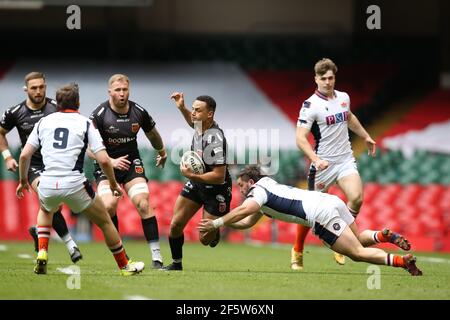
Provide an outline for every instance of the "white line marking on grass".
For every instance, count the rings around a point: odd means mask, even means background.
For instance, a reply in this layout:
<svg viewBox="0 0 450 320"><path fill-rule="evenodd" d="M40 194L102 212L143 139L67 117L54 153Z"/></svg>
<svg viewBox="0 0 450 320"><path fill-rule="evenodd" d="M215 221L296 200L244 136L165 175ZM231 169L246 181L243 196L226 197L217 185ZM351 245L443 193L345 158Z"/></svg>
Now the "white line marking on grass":
<svg viewBox="0 0 450 320"><path fill-rule="evenodd" d="M18 254L17 257L24 259L32 259L32 256L28 254Z"/></svg>
<svg viewBox="0 0 450 320"><path fill-rule="evenodd" d="M433 263L450 263L450 259L441 258L431 257L417 256L417 258L421 261Z"/></svg>
<svg viewBox="0 0 450 320"><path fill-rule="evenodd" d="M126 300L154 300L147 297L139 295L125 295L124 298Z"/></svg>
<svg viewBox="0 0 450 320"><path fill-rule="evenodd" d="M65 274L70 275L79 274L78 272L77 274L76 268L68 267L66 268L57 268L57 272L58 271Z"/></svg>
<svg viewBox="0 0 450 320"><path fill-rule="evenodd" d="M8 249L9 248L5 245L0 244L0 251L7 251Z"/></svg>

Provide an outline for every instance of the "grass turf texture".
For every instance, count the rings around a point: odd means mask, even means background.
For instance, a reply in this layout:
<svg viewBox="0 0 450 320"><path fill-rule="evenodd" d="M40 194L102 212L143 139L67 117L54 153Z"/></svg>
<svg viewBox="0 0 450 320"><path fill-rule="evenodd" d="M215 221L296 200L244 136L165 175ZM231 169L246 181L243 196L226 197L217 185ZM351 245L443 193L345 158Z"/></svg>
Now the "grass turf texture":
<svg viewBox="0 0 450 320"><path fill-rule="evenodd" d="M381 266L381 288L369 290L367 286L368 280L373 273L368 273L369 264L354 262L347 258L347 265L341 266L337 265L332 258L332 252L324 247L308 246L305 251L305 268L303 272L290 271L290 247L265 245L261 246L221 243L214 249L195 243L186 243L184 249L183 272L167 272L151 269L150 252L144 241L125 241L126 252L136 261L140 260L146 262L146 268L142 274L132 277L122 277L109 250L103 243L83 243L79 245L84 258L77 264L81 270L80 289L69 290L65 284L69 276L60 272L56 268L66 268L72 265L64 245L54 241L50 242L48 271L47 275L37 275L32 272L36 255L32 250L32 244L25 242L8 242L2 241L0 245L4 249L0 251L0 299L125 299L135 296L140 296L152 299L202 299L229 299L233 300L248 299L275 299L279 300L302 299L450 299L450 254L430 254L418 253L418 264L425 274L421 277L411 277L404 269ZM161 244L165 264L170 263L170 250L167 242L163 240ZM31 257L20 258L21 253Z"/></svg>

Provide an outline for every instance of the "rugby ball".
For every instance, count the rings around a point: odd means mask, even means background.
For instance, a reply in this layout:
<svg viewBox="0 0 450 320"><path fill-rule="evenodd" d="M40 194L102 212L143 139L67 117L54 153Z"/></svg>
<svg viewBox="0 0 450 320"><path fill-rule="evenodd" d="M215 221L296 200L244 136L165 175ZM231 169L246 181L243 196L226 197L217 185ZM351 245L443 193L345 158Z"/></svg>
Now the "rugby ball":
<svg viewBox="0 0 450 320"><path fill-rule="evenodd" d="M191 171L195 173L196 174L203 174L205 171L205 165L202 159L196 152L192 151L186 151L183 155L181 159L181 162L186 166L191 169Z"/></svg>

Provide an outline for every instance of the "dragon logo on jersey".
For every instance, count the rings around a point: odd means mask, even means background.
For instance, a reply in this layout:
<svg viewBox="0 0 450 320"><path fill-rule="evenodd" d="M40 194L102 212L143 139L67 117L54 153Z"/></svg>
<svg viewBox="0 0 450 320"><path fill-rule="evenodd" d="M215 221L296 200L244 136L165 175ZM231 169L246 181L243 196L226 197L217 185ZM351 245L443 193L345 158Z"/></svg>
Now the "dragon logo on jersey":
<svg viewBox="0 0 450 320"><path fill-rule="evenodd" d="M142 174L144 171L143 167L141 166L135 166L135 172L138 174Z"/></svg>
<svg viewBox="0 0 450 320"><path fill-rule="evenodd" d="M139 131L140 127L141 126L137 123L132 123L131 128L133 133L137 133Z"/></svg>

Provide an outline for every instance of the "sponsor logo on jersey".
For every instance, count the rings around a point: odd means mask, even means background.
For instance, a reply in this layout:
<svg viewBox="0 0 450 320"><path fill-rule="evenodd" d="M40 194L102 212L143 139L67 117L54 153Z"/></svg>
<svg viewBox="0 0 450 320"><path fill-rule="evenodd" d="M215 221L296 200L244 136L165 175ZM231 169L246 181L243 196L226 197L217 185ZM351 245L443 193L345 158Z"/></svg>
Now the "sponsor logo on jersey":
<svg viewBox="0 0 450 320"><path fill-rule="evenodd" d="M348 120L348 116L349 112L347 111L343 111L345 112L338 113L334 115L331 115L326 117L326 121L327 125L331 125L340 123Z"/></svg>
<svg viewBox="0 0 450 320"><path fill-rule="evenodd" d="M143 167L141 166L135 166L135 172L139 174L142 174L144 171Z"/></svg>
<svg viewBox="0 0 450 320"><path fill-rule="evenodd" d="M119 129L115 127L112 125L107 129L105 131L112 134L115 133L119 132Z"/></svg>
<svg viewBox="0 0 450 320"><path fill-rule="evenodd" d="M141 126L137 123L132 123L131 128L131 129L133 133L137 133L139 131L140 127Z"/></svg>
<svg viewBox="0 0 450 320"><path fill-rule="evenodd" d="M133 137L127 137L123 138L108 138L108 142L109 144L116 145L124 143L128 143L135 140L137 138Z"/></svg>
<svg viewBox="0 0 450 320"><path fill-rule="evenodd" d="M141 165L141 160L139 159L134 159L133 162L133 164L137 166Z"/></svg>
<svg viewBox="0 0 450 320"><path fill-rule="evenodd" d="M303 108L309 108L311 104L312 103L308 101L304 101L303 106Z"/></svg>
<svg viewBox="0 0 450 320"><path fill-rule="evenodd" d="M225 202L225 197L223 195L219 194L220 195L216 195L216 200L220 202Z"/></svg>

